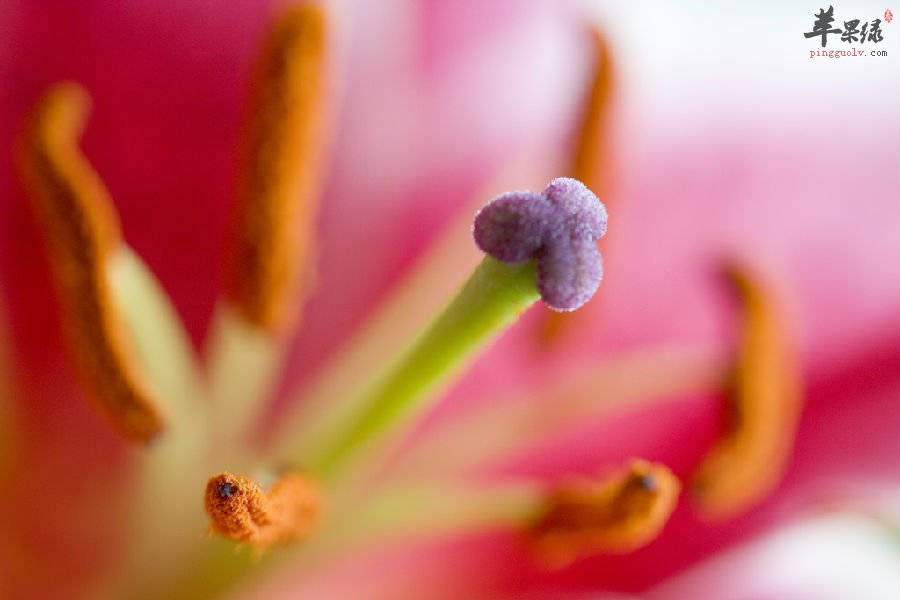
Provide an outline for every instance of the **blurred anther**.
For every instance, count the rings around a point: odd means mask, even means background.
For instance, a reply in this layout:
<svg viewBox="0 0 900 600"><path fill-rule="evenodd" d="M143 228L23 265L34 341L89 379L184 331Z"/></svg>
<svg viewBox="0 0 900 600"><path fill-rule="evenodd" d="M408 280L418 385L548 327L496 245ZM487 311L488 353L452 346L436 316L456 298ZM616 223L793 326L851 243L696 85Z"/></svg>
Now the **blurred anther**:
<svg viewBox="0 0 900 600"><path fill-rule="evenodd" d="M619 554L628 553L642 547L657 537L675 508L681 487L680 483L665 465L635 459L623 470L602 479L577 479L562 484L548 494L545 508L532 530L532 544L537 560L548 568L562 568L579 558L596 553Z"/></svg>
<svg viewBox="0 0 900 600"><path fill-rule="evenodd" d="M589 32L594 61L589 87L584 103L570 164L570 176L581 181L601 197L608 203L611 187L611 172L609 120L614 77L613 63L610 50L606 39L598 29L592 27ZM539 334L542 342L550 343L558 339L572 319L585 318L555 313L546 313Z"/></svg>
<svg viewBox="0 0 900 600"><path fill-rule="evenodd" d="M318 206L320 165L323 148L327 26L324 10L317 5L305 4L290 8L279 18L268 38L258 66L252 90L236 202L231 228L226 284L228 296L246 320L274 334L289 330L297 318L302 290L310 286L314 259L314 221Z"/></svg>
<svg viewBox="0 0 900 600"><path fill-rule="evenodd" d="M800 370L776 299L763 283L738 266L730 266L725 274L739 297L742 322L742 335L732 380L727 396L728 416L727 433L708 454L693 477L692 488L694 498L703 515L711 519L725 519L740 513L766 497L778 484L785 470L793 447L796 429L802 408L802 386Z"/></svg>
<svg viewBox="0 0 900 600"><path fill-rule="evenodd" d="M603 172L601 165L610 149L606 145L607 137L605 128L608 117L613 83L613 67L609 48L606 39L600 31L594 28L590 30L591 42L595 57L590 86L581 120L571 164L571 176L582 181L589 187L598 191L604 183L599 175Z"/></svg>
<svg viewBox="0 0 900 600"><path fill-rule="evenodd" d="M58 293L64 309L63 323L90 395L117 430L132 441L149 442L162 432L164 423L135 358L130 339L110 292L107 269L114 254L122 245L118 221L111 198L102 181L79 149L77 142L82 132L89 112L90 98L84 89L73 83L61 83L52 88L38 104L27 127L20 153L20 164L38 224L47 241Z"/></svg>

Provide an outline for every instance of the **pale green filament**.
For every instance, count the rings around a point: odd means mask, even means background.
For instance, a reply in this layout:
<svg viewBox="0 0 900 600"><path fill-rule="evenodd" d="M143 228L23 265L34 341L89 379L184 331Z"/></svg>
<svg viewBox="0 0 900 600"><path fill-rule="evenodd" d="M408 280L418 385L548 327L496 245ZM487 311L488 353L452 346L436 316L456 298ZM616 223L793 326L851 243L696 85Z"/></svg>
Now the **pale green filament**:
<svg viewBox="0 0 900 600"><path fill-rule="evenodd" d="M731 355L713 346L683 345L679 344L639 350L608 359L601 364L578 365L546 385L520 390L499 396L495 393L446 419L391 464L392 478L434 477L463 473L476 467L501 461L581 424L595 421L612 412L660 403L687 395L714 394L724 389L731 370Z"/></svg>
<svg viewBox="0 0 900 600"><path fill-rule="evenodd" d="M221 303L216 307L208 356L209 384L215 449L221 459L235 457L248 448L248 441L278 380L277 376L283 367L286 347L283 341L250 322L226 303Z"/></svg>
<svg viewBox="0 0 900 600"><path fill-rule="evenodd" d="M373 446L428 406L428 400L438 393L466 364L476 351L494 338L540 297L536 284L536 269L534 260L512 266L486 256L451 303L424 331L365 395L361 412L355 419L321 447L319 453L311 457L299 457L315 471L330 477L356 455Z"/></svg>
<svg viewBox="0 0 900 600"><path fill-rule="evenodd" d="M206 403L201 401L207 392L188 336L162 287L137 255L124 245L110 257L107 272L111 292L135 350L135 357L149 388L153 390L168 418L166 431L151 447L133 458L136 475L130 507L130 527L116 576L108 580L103 596L120 597L133 586L146 586L163 573L175 572L203 543L202 535L187 534L175 544L157 534L161 531L203 532L207 521L197 504L197 482L208 476L209 417Z"/></svg>
<svg viewBox="0 0 900 600"><path fill-rule="evenodd" d="M471 486L457 482L427 481L393 485L374 494L357 513L350 513L344 520L332 522L328 535L316 541L314 552L326 553L329 546L342 553L357 543L381 539L419 538L503 529L519 530L536 520L545 505L547 492L545 486L532 481L508 481L501 484Z"/></svg>
<svg viewBox="0 0 900 600"><path fill-rule="evenodd" d="M501 483L472 485L460 482L444 482L435 480L404 483L377 490L354 510L343 513L341 519L332 519L321 532L306 544L289 553L289 558L281 559L284 564L315 566L319 562L327 562L361 549L386 542L392 543L430 540L449 535L464 535L489 531L521 532L537 521L547 505L547 486L535 481L505 481Z"/></svg>

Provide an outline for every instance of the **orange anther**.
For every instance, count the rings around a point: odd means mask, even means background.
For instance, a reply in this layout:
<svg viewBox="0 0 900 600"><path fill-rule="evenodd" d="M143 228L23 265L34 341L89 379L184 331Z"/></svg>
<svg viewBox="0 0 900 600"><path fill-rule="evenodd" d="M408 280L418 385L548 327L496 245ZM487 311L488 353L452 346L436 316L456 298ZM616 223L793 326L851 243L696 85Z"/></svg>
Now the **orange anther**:
<svg viewBox="0 0 900 600"><path fill-rule="evenodd" d="M208 481L205 497L205 507L212 521L211 526L212 531L241 543L249 544L261 550L280 543L286 543L303 539L309 535L321 515L323 503L319 487L312 479L295 472L286 472L266 493L255 481L227 473L219 474Z"/></svg>
<svg viewBox="0 0 900 600"><path fill-rule="evenodd" d="M681 486L679 481L664 465L633 459L626 469L599 480L579 479L563 484L549 494L546 503L546 508L533 529L533 547L539 561L551 568L565 567L577 558L594 553L622 554L633 551L647 544L658 536L675 507Z"/></svg>
<svg viewBox="0 0 900 600"><path fill-rule="evenodd" d="M728 518L746 509L766 497L778 484L788 463L802 406L802 386L799 368L777 304L763 284L741 269L733 266L725 272L740 298L743 323L743 332L731 385L727 395L729 420L727 434L714 446L693 477L692 485L693 495L702 513L710 519Z"/></svg>
<svg viewBox="0 0 900 600"><path fill-rule="evenodd" d="M131 342L110 292L107 273L110 258L121 246L121 235L113 203L103 183L76 145L89 111L90 99L85 90L75 83L62 83L54 87L39 103L29 124L20 153L20 163L38 223L47 240L58 292L63 306L63 322L88 390L100 409L124 436L146 443L162 433L164 423L133 355Z"/></svg>
<svg viewBox="0 0 900 600"><path fill-rule="evenodd" d="M273 333L285 332L297 318L301 289L309 286L313 264L314 224L319 194L319 176L324 128L327 34L325 13L321 7L305 3L287 10L276 23L263 51L253 87L236 206L233 216L228 269L226 273L226 292L240 313L249 321Z"/></svg>

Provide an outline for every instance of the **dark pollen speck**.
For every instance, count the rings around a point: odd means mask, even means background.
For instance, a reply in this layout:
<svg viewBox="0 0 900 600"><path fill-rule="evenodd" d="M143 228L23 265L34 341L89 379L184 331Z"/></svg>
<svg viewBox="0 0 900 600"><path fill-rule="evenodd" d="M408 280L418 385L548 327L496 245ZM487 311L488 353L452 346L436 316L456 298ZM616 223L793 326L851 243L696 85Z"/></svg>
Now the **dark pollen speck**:
<svg viewBox="0 0 900 600"><path fill-rule="evenodd" d="M638 482L640 487L650 492L656 491L657 486L655 480L652 475L644 474L639 477Z"/></svg>
<svg viewBox="0 0 900 600"><path fill-rule="evenodd" d="M226 499L231 498L234 493L234 486L230 483L221 483L218 488L218 493L221 498Z"/></svg>

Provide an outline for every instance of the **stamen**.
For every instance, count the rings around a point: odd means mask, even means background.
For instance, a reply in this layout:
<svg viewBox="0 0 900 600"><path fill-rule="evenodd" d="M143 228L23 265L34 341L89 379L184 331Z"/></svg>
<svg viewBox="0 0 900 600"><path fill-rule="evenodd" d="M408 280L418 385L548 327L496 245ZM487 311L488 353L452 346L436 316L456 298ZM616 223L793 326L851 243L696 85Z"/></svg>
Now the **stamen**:
<svg viewBox="0 0 900 600"><path fill-rule="evenodd" d="M605 210L597 198L581 183L571 179L555 179L542 194L519 192L501 195L480 211L475 220L474 235L477 245L488 254L456 297L379 382L365 394L360 415L333 439L313 461L319 472L331 472L363 448L426 407L426 399L433 396L471 359L476 351L494 338L540 297L555 310L574 310L590 299L599 284L602 268L595 242L605 231Z"/></svg>
<svg viewBox="0 0 900 600"><path fill-rule="evenodd" d="M581 121L571 167L572 176L580 180L593 189L599 189L603 182L601 176L603 168L601 163L609 152L606 143L608 137L603 127L608 116L613 83L613 67L610 51L605 38L598 29L591 29L590 34L595 57L590 89Z"/></svg>
<svg viewBox="0 0 900 600"><path fill-rule="evenodd" d="M260 550L276 545L306 539L318 522L323 510L323 501L319 487L313 480L296 472L287 472L266 492L252 480L226 473L215 476L208 481L205 498L205 507L212 521L210 530L240 543L249 544Z"/></svg>
<svg viewBox="0 0 900 600"><path fill-rule="evenodd" d="M692 488L694 498L703 515L713 520L729 518L747 509L767 496L778 484L788 463L802 406L802 386L799 369L776 301L760 280L753 278L750 273L733 266L725 271L741 302L743 333L732 383L727 397L730 420L727 433L708 454L693 477Z"/></svg>
<svg viewBox="0 0 900 600"><path fill-rule="evenodd" d="M609 48L605 37L595 28L591 28L590 34L595 60L590 86L570 163L570 173L573 178L583 181L590 189L594 190L605 199L609 197L611 176L608 122L614 80L613 65ZM573 320L579 318L560 314L548 313L539 331L540 339L546 343L556 340Z"/></svg>
<svg viewBox="0 0 900 600"><path fill-rule="evenodd" d="M297 315L301 287L308 286L313 262L313 227L319 190L320 155L322 151L326 45L326 18L322 8L311 3L289 8L277 22L266 44L256 76L233 226L228 269L226 273L226 292L241 314L249 321L273 333L283 332L290 328Z"/></svg>
<svg viewBox="0 0 900 600"><path fill-rule="evenodd" d="M99 177L76 146L89 112L90 99L85 90L75 83L63 83L54 87L39 103L27 131L20 157L20 164L25 181L32 193L33 208L39 225L47 238L57 286L66 315L64 323L84 378L99 408L123 435L136 441L149 442L162 432L164 425L157 403L147 388L143 373L136 363L131 343L109 289L107 269L115 253L123 249L119 227L111 198Z"/></svg>
<svg viewBox="0 0 900 600"><path fill-rule="evenodd" d="M677 478L664 465L633 459L627 469L601 480L578 480L562 485L550 493L546 501L546 508L533 528L532 535L533 548L537 559L548 568L562 568L581 557L596 553L622 554L631 552L647 544L657 537L668 520L676 505L681 486Z"/></svg>

